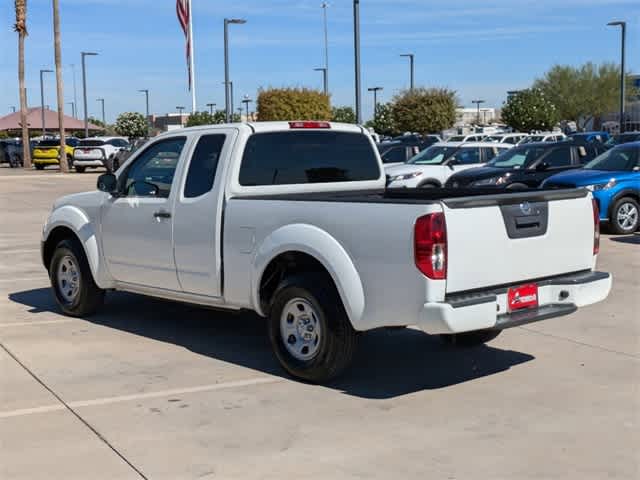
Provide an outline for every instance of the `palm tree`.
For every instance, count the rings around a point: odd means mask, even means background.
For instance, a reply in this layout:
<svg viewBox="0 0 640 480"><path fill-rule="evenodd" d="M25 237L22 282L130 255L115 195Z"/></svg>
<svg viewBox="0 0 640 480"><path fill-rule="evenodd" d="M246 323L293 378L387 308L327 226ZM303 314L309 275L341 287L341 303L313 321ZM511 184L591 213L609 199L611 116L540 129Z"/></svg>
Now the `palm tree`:
<svg viewBox="0 0 640 480"><path fill-rule="evenodd" d="M64 105L63 84L61 60L60 20L59 15L59 0L53 0L54 44L54 51L56 71L57 104L58 110L59 134L60 138L59 159L60 170L64 173L68 173L69 169L66 155L65 140L64 115Z"/></svg>
<svg viewBox="0 0 640 480"><path fill-rule="evenodd" d="M20 109L21 109L20 120L22 131L23 159L23 165L25 169L32 169L30 150L30 146L27 119L27 103L25 86L24 63L25 39L27 35L26 18L27 0L15 0L15 4L16 22L13 29L18 33L18 59L19 65L18 69L19 81Z"/></svg>

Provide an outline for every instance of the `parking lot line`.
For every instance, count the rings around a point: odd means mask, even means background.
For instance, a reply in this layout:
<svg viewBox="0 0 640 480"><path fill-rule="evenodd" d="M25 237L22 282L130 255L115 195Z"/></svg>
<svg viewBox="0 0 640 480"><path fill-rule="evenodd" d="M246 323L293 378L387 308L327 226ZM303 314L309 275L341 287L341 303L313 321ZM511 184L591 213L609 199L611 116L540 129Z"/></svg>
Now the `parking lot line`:
<svg viewBox="0 0 640 480"><path fill-rule="evenodd" d="M270 384L284 381L284 379L279 377L261 377L256 378L190 387L164 390L135 394L69 402L65 405L61 403L41 406L37 407L0 412L0 419L65 410L67 407L74 408L109 405L110 404L180 395L205 392L265 384Z"/></svg>
<svg viewBox="0 0 640 480"><path fill-rule="evenodd" d="M48 320L38 321L22 322L18 322L0 323L0 328L12 327L25 326L32 326L52 324L65 323L72 322L77 319L71 318L64 318L62 319Z"/></svg>

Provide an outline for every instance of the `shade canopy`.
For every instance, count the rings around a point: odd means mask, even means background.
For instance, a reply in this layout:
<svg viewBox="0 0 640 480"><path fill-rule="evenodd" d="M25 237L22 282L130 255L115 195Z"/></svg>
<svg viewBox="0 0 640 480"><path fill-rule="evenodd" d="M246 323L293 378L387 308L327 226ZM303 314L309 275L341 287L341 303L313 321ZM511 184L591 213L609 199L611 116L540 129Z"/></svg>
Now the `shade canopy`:
<svg viewBox="0 0 640 480"><path fill-rule="evenodd" d="M15 112L0 118L0 131L17 130L21 130L20 115L20 111ZM39 106L27 109L27 122L29 130L42 130L42 110ZM59 130L58 115L57 111L51 110L44 108L45 120L45 126L47 130L52 131ZM84 121L64 115L64 125L65 131L75 131L84 129ZM102 130L103 128L89 122L88 126L89 130Z"/></svg>

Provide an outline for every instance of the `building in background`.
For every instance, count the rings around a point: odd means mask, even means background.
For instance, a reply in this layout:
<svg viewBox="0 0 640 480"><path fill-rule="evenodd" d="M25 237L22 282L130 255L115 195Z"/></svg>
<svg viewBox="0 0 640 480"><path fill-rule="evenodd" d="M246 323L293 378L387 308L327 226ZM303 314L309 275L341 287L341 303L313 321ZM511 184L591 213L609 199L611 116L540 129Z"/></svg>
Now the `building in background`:
<svg viewBox="0 0 640 480"><path fill-rule="evenodd" d="M150 115L150 122L154 130L158 130L164 132L173 130L185 127L190 114L186 113L168 113L164 115Z"/></svg>
<svg viewBox="0 0 640 480"><path fill-rule="evenodd" d="M478 112L477 108L456 108L456 126L478 124ZM480 108L480 124L489 124L493 122L497 119L496 110L495 108Z"/></svg>

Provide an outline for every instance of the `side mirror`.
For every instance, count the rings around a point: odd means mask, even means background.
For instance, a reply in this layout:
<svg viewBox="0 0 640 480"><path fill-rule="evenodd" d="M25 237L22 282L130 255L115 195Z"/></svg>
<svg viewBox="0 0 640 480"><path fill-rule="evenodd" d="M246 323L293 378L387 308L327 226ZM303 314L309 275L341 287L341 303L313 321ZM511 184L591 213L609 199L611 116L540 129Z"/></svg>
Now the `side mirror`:
<svg viewBox="0 0 640 480"><path fill-rule="evenodd" d="M539 171L544 171L548 169L549 169L550 165L546 162L541 162L536 166L536 170Z"/></svg>
<svg viewBox="0 0 640 480"><path fill-rule="evenodd" d="M97 186L98 190L108 193L112 194L116 191L117 187L117 177L112 173L106 173L99 176L97 180Z"/></svg>

